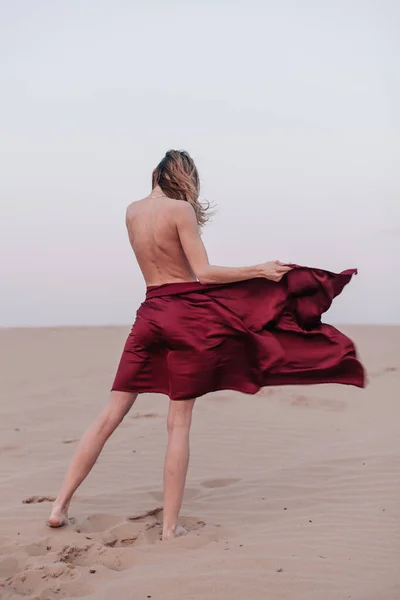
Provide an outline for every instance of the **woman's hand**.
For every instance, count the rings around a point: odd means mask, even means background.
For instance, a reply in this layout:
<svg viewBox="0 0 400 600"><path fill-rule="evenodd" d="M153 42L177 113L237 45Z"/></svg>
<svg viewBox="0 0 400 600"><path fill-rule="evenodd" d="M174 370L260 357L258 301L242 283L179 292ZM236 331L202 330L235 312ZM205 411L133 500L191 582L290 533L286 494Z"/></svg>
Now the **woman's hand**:
<svg viewBox="0 0 400 600"><path fill-rule="evenodd" d="M261 272L263 277L270 280L276 282L278 282L293 268L286 264L279 261L272 261L265 263L261 266Z"/></svg>

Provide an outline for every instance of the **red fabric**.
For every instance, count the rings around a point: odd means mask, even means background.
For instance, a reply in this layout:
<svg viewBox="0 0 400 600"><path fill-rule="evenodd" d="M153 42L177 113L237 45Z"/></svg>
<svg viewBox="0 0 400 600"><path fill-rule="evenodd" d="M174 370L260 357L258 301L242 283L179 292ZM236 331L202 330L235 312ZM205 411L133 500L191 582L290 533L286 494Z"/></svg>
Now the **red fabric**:
<svg viewBox="0 0 400 600"><path fill-rule="evenodd" d="M197 282L167 284L148 288L145 301L139 308L136 319L126 343L112 389L118 391L163 393L175 400L195 398L212 391L228 389L254 394L263 386L295 384L338 383L364 387L364 370L358 359L352 341L332 326L321 323L321 316L357 271L350 270L337 274L322 270L296 266L278 283L259 278L230 284L216 285L203 285Z"/></svg>

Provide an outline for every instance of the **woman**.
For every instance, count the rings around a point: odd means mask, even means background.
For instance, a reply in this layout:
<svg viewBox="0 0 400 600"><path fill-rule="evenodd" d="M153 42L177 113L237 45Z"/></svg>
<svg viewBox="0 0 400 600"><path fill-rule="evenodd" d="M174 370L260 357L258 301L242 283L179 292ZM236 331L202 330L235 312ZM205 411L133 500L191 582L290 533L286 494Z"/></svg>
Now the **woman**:
<svg viewBox="0 0 400 600"><path fill-rule="evenodd" d="M199 176L194 162L188 153L173 150L168 152L153 173L151 195L128 206L126 221L130 241L147 286L146 300L139 309L135 323L125 345L108 405L82 438L71 463L49 519L49 526L58 527L68 523L67 512L72 496L94 465L105 443L135 402L138 392L162 392L170 397L168 420L168 443L165 461L163 540L186 533L178 524L189 459L189 434L195 397L219 389L232 389L253 394L266 385L333 382L364 386L364 374L351 341L331 326L321 324L321 315L350 280L355 271L348 271L340 274L288 265L275 261L247 267L222 267L210 265L199 231L207 220L208 207L199 202Z"/></svg>

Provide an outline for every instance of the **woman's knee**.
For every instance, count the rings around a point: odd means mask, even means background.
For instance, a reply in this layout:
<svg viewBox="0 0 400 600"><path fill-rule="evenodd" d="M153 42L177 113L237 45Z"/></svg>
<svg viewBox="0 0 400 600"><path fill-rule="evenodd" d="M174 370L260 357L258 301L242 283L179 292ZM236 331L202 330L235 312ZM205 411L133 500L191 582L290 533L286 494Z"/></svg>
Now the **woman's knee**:
<svg viewBox="0 0 400 600"><path fill-rule="evenodd" d="M194 401L171 401L171 403L167 421L167 428L169 433L170 433L176 430L189 430L191 425L192 417L192 413Z"/></svg>
<svg viewBox="0 0 400 600"><path fill-rule="evenodd" d="M117 414L115 414L109 411L105 411L100 417L98 424L99 433L109 436L118 426L121 422L124 416Z"/></svg>
<svg viewBox="0 0 400 600"><path fill-rule="evenodd" d="M100 427L104 430L109 430L112 432L122 421L126 415L128 413L136 398L137 394L132 394L117 392L112 392L110 400L107 406L103 412L100 419Z"/></svg>

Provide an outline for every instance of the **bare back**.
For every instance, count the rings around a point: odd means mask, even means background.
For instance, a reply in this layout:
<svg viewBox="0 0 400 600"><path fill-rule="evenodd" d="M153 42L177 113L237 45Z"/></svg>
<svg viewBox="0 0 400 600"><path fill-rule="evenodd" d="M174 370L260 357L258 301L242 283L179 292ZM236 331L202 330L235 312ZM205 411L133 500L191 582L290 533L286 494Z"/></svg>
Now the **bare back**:
<svg viewBox="0 0 400 600"><path fill-rule="evenodd" d="M180 240L177 225L177 214L180 206L184 201L161 197L149 197L133 203L128 207L126 221L130 242L147 286L176 282L195 281L196 278L187 259Z"/></svg>
<svg viewBox="0 0 400 600"><path fill-rule="evenodd" d="M194 209L189 202L172 199L160 194L161 189L157 186L149 197L135 202L128 207L126 221L130 242L147 286L179 282L198 281L202 284L223 284L261 277L279 282L292 267L278 261L274 261L246 267L226 267L210 265L206 249L200 235L198 223Z"/></svg>

